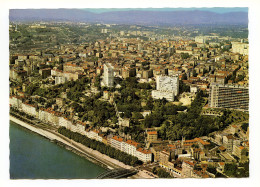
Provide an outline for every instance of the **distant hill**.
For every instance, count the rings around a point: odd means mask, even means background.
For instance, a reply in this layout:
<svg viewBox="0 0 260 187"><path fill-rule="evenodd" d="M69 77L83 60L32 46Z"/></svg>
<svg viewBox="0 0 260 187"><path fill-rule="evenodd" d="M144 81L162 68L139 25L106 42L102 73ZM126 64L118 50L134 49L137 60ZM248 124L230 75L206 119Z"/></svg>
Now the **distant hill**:
<svg viewBox="0 0 260 187"><path fill-rule="evenodd" d="M152 25L173 25L180 24L184 25L195 24L248 24L248 13L244 12L216 13L208 11L190 10L192 11L146 11L138 10L120 11L116 11L100 13L95 13L80 9L11 9L9 15L10 21L65 21L80 22L97 23L95 22L104 23L129 24Z"/></svg>

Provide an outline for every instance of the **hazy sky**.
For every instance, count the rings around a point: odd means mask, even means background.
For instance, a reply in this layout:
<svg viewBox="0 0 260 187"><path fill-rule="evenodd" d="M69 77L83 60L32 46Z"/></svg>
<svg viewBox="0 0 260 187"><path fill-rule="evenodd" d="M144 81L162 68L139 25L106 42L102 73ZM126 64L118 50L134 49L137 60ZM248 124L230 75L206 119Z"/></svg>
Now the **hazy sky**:
<svg viewBox="0 0 260 187"><path fill-rule="evenodd" d="M89 9L85 9L83 10L90 11L96 13L108 12L115 11L119 11L136 10L153 11L181 11L196 10L209 11L219 13L236 12L248 12L248 8L246 7L240 8L242 7L236 7L232 8L105 8Z"/></svg>

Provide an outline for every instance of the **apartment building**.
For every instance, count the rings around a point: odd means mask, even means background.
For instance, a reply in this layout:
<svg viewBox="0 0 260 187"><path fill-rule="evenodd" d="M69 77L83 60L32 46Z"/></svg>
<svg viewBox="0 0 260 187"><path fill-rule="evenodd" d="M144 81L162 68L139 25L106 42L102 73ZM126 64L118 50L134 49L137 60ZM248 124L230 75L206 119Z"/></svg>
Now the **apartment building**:
<svg viewBox="0 0 260 187"><path fill-rule="evenodd" d="M104 86L111 87L115 86L114 85L114 70L113 66L109 63L105 63L107 64L104 64L104 73L103 82Z"/></svg>
<svg viewBox="0 0 260 187"><path fill-rule="evenodd" d="M123 151L122 149L123 147L123 139L121 137L115 136L111 138L111 147L115 147L113 148Z"/></svg>
<svg viewBox="0 0 260 187"><path fill-rule="evenodd" d="M128 154L133 155L131 156L136 156L136 151L139 145L140 144L132 140L128 140L124 142L123 143L123 147L122 151L127 153Z"/></svg>
<svg viewBox="0 0 260 187"><path fill-rule="evenodd" d="M209 98L209 107L224 108L241 109L247 111L249 110L249 88L244 86L237 86L229 85L217 84L213 83L210 85Z"/></svg>
<svg viewBox="0 0 260 187"><path fill-rule="evenodd" d="M142 148L138 148L136 152L136 156L137 158L145 163L153 161L152 160L152 152L149 150L147 150Z"/></svg>
<svg viewBox="0 0 260 187"><path fill-rule="evenodd" d="M153 90L152 93L152 97L155 99L160 99L164 98L168 100L169 101L174 101L174 97L178 95L179 91L179 77L177 76L162 76L160 75L156 77L156 90Z"/></svg>
<svg viewBox="0 0 260 187"><path fill-rule="evenodd" d="M158 136L157 131L149 131L151 132L147 132L147 140L148 142L152 142L157 141Z"/></svg>

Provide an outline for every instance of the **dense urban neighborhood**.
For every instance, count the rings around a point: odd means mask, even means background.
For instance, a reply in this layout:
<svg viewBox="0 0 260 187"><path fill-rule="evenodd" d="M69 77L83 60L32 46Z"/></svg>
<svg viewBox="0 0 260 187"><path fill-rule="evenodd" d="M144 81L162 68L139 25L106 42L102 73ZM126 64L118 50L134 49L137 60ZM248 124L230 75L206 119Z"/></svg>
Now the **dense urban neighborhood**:
<svg viewBox="0 0 260 187"><path fill-rule="evenodd" d="M247 26L171 26L151 26L72 22L29 22L28 23L9 22L10 48L9 74L10 86L10 115L34 125L40 125L72 140L121 162L137 171L146 173L149 178L212 178L249 177L249 89L248 56L249 50Z"/></svg>

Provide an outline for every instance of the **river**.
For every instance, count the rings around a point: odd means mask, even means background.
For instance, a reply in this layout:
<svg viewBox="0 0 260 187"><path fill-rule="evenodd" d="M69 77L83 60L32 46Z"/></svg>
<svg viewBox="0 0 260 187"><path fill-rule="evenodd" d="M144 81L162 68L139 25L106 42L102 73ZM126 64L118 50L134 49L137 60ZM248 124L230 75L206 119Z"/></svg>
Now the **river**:
<svg viewBox="0 0 260 187"><path fill-rule="evenodd" d="M36 134L22 127L11 121L10 122L10 129L9 133L10 139L10 178L13 179L91 179L95 178L100 174L106 171L105 169L100 166L93 163L62 147L51 142L47 139Z"/></svg>

